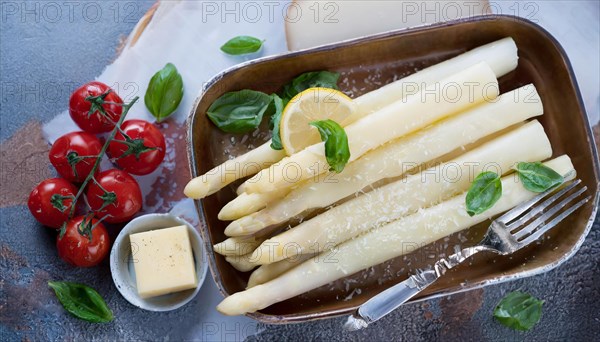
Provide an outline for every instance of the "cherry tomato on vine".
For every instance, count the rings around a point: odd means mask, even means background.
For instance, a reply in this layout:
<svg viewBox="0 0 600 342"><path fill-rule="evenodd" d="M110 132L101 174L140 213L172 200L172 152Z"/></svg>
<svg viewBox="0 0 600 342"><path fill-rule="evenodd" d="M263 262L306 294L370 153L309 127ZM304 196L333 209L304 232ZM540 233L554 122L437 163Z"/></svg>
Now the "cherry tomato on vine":
<svg viewBox="0 0 600 342"><path fill-rule="evenodd" d="M83 132L73 132L64 135L57 139L52 146L49 153L49 158L51 163L62 177L72 182L82 183L92 170L97 157L102 149L102 145L99 139L95 136L89 133Z"/></svg>
<svg viewBox="0 0 600 342"><path fill-rule="evenodd" d="M125 171L114 169L101 172L95 177L95 181L90 182L86 195L90 207L95 213L97 217L102 218L107 222L112 223L124 222L132 218L142 207L142 196L140 188L136 180Z"/></svg>
<svg viewBox="0 0 600 342"><path fill-rule="evenodd" d="M60 228L65 221L67 221L75 196L77 192L77 188L66 180L59 178L51 178L43 181L34 188L29 197L28 202L28 207L34 218L42 224L54 228Z"/></svg>
<svg viewBox="0 0 600 342"><path fill-rule="evenodd" d="M155 171L164 158L166 148L164 136L152 123L142 120L127 120L121 126L121 131L116 133L114 140L110 142L108 153L111 157L120 168L132 174L139 175L145 175Z"/></svg>
<svg viewBox="0 0 600 342"><path fill-rule="evenodd" d="M65 229L61 232L57 238L57 247L59 257L70 264L80 267L91 267L97 265L108 255L110 247L110 240L107 232L104 226L96 219L91 216L79 216L68 221Z"/></svg>
<svg viewBox="0 0 600 342"><path fill-rule="evenodd" d="M123 100L108 86L103 83L94 81L85 84L73 92L70 98L69 107L69 113L74 122L83 130L90 133L99 133L108 132L112 130L122 114L122 108Z"/></svg>

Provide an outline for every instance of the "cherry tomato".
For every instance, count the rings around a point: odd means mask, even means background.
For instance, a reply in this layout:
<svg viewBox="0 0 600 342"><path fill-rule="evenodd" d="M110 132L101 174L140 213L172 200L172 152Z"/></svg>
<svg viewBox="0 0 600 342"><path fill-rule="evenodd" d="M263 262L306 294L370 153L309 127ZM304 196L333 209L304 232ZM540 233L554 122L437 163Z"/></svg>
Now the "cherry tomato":
<svg viewBox="0 0 600 342"><path fill-rule="evenodd" d="M164 136L152 123L142 120L127 120L122 124L121 129L126 136L119 132L115 135L115 139L109 144L109 154L120 168L132 174L139 175L145 175L155 171L164 158L166 148Z"/></svg>
<svg viewBox="0 0 600 342"><path fill-rule="evenodd" d="M55 141L50 150L49 155L50 161L60 175L64 178L70 181L79 183L84 181L91 171L96 160L96 156L100 154L102 147L100 140L95 136L89 133L83 132L73 132L64 135Z"/></svg>
<svg viewBox="0 0 600 342"><path fill-rule="evenodd" d="M122 106L113 103L123 104L122 100L110 87L103 83L94 81L85 84L73 92L70 98L69 107L69 112L71 117L78 126L83 130L90 133L99 133L108 132L112 130L122 114Z"/></svg>
<svg viewBox="0 0 600 342"><path fill-rule="evenodd" d="M134 178L125 171L115 169L111 169L100 173L95 177L96 182L90 182L86 195L91 209L95 212L97 217L102 218L106 216L105 221L111 223L123 222L132 218L142 207L142 195L138 184Z"/></svg>
<svg viewBox="0 0 600 342"><path fill-rule="evenodd" d="M89 216L80 216L69 220L63 233L62 230L57 239L57 247L60 258L72 265L80 267L91 267L97 265L108 255L110 247L110 242L108 234L104 226L96 219Z"/></svg>
<svg viewBox="0 0 600 342"><path fill-rule="evenodd" d="M60 178L51 178L43 181L34 188L29 197L28 202L28 207L34 218L42 224L54 228L60 228L65 221L67 221L75 195L77 192L77 188L69 182Z"/></svg>

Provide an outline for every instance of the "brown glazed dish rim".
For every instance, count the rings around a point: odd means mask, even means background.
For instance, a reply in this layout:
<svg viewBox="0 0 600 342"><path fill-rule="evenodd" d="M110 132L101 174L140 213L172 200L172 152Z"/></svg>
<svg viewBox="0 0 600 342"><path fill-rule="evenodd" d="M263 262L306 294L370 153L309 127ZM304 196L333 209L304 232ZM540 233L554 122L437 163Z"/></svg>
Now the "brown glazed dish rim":
<svg viewBox="0 0 600 342"><path fill-rule="evenodd" d="M598 153L594 144L592 131L571 64L563 48L550 33L537 24L523 18L507 15L483 15L406 29L395 30L382 33L339 42L273 56L264 57L236 65L218 74L206 83L195 101L187 121L188 128L187 133L188 160L192 177L200 176L196 161L196 155L193 142L195 121L200 115L196 113L199 105L206 91L217 84L225 76L246 67L260 63L267 63L280 59L327 51L368 41L400 36L407 34L443 28L475 22L508 21L516 21L529 27L546 37L558 50L568 74L579 104L585 127L593 162L595 181L600 184L600 166L598 160ZM471 290L490 285L532 276L547 272L557 267L572 257L580 248L591 229L598 209L600 196L596 195L592 202L593 209L582 234L571 249L554 262L523 271L510 275L506 275L469 284L457 290L435 293L410 301L412 303ZM358 307L349 307L340 309L304 314L297 314L275 315L257 312L245 315L263 323L276 324L296 323L328 318L352 313ZM201 225L200 232L203 238L207 243L209 269L221 293L225 296L230 295L223 286L212 248L208 225ZM206 215L200 200L195 200L195 205L201 220L206 221Z"/></svg>

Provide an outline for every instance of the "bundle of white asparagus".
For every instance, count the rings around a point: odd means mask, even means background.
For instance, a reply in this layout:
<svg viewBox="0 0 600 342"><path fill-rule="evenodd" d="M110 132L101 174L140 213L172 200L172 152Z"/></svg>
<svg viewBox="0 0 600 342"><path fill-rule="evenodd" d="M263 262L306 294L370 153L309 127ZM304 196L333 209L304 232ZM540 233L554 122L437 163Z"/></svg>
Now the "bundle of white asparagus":
<svg viewBox="0 0 600 342"><path fill-rule="evenodd" d="M289 156L271 149L268 142L244 155L228 161L190 182L184 191L187 196L198 199L210 195L236 180L252 176L237 189L238 196L222 208L218 219L233 220L224 231L230 237L213 248L240 272L252 271L246 290L229 296L217 307L223 314L233 315L256 311L406 253L398 248L404 242L416 243L421 246L475 225L536 195L523 187L517 178L509 175L515 163L543 161L553 155L550 143L540 123L532 118L543 114L542 101L534 86L528 85L500 95L497 79L515 69L518 59L516 46L511 38L505 38L470 51L421 71L354 99L358 109L344 128L348 138L351 159L340 174L329 172L323 143L315 144ZM483 171L492 171L502 176L502 198L483 214L468 216L465 206L465 195L474 178ZM562 175L574 170L567 155L545 163ZM325 211L273 236L293 218L318 208ZM335 249L336 263L323 262L323 255ZM294 165L297 176L292 181L286 177L286 167Z"/></svg>
<svg viewBox="0 0 600 342"><path fill-rule="evenodd" d="M510 175L502 178L503 194L499 201L485 213L473 216L467 214L465 206L465 194L461 194L434 206L422 210L348 241L338 246L335 253L336 262L324 262L322 258L315 257L304 262L274 279L227 297L217 306L217 310L226 315L239 315L259 310L278 302L288 299L326 284L409 252L398 247L408 242L414 245L422 246L482 222L493 216L508 210L522 202L534 197L536 194L525 189L517 178ZM543 163L560 174L574 176L575 171L571 162L567 155Z"/></svg>

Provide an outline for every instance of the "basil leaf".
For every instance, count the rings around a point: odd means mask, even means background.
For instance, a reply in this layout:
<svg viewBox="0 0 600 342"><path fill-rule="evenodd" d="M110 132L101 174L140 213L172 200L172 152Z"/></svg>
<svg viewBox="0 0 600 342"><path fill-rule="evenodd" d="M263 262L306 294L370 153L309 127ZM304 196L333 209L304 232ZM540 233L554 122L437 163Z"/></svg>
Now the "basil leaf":
<svg viewBox="0 0 600 342"><path fill-rule="evenodd" d="M502 184L499 175L493 172L483 172L477 176L471 185L466 196L466 201L467 213L471 216L482 213L493 206L500 198L502 193Z"/></svg>
<svg viewBox="0 0 600 342"><path fill-rule="evenodd" d="M154 74L149 83L144 99L145 105L159 123L173 113L177 108L182 100L184 91L182 78L173 64L167 63L163 69Z"/></svg>
<svg viewBox="0 0 600 342"><path fill-rule="evenodd" d="M263 41L257 38L249 36L238 36L231 39L224 44L220 49L224 52L231 55L238 55L252 53L257 51L261 48Z"/></svg>
<svg viewBox="0 0 600 342"><path fill-rule="evenodd" d="M264 114L267 110L272 100L271 96L261 92L250 90L239 90L241 91L230 92L226 93L213 102L207 112L209 119L220 129L225 132L232 133L245 133L256 129L260 124Z"/></svg>
<svg viewBox="0 0 600 342"><path fill-rule="evenodd" d="M271 96L273 100L274 112L271 116L269 124L269 129L270 127L272 138L271 136L272 143L271 141L270 147L275 150L282 150L283 148L281 141L280 132L280 121L283 110L283 102L281 98L276 94L272 94Z"/></svg>
<svg viewBox="0 0 600 342"><path fill-rule="evenodd" d="M66 310L76 317L89 322L98 323L111 322L114 318L113 314L97 291L85 285L71 282L49 281L48 284L54 291L58 299Z"/></svg>
<svg viewBox="0 0 600 342"><path fill-rule="evenodd" d="M313 72L307 72L300 75L295 78L289 83L284 86L280 94L284 104L285 105L297 94L307 89L317 87L329 88L334 89L338 89L337 82L341 74L327 71L315 71Z"/></svg>
<svg viewBox="0 0 600 342"><path fill-rule="evenodd" d="M338 173L342 172L350 157L350 153L347 136L344 129L339 124L332 120L328 119L326 120L310 122L310 124L318 129L322 140L325 142L325 151L326 159L330 167L330 171L334 171Z"/></svg>
<svg viewBox="0 0 600 342"><path fill-rule="evenodd" d="M564 182L564 178L555 171L539 162L530 163L526 162L521 162L516 165L516 170L523 185L527 190L538 193L542 192L561 184Z"/></svg>
<svg viewBox="0 0 600 342"><path fill-rule="evenodd" d="M538 322L541 316L543 301L537 299L526 293L515 291L504 297L497 306L494 311L494 317L502 324L510 328L523 331L529 330L531 328Z"/></svg>

